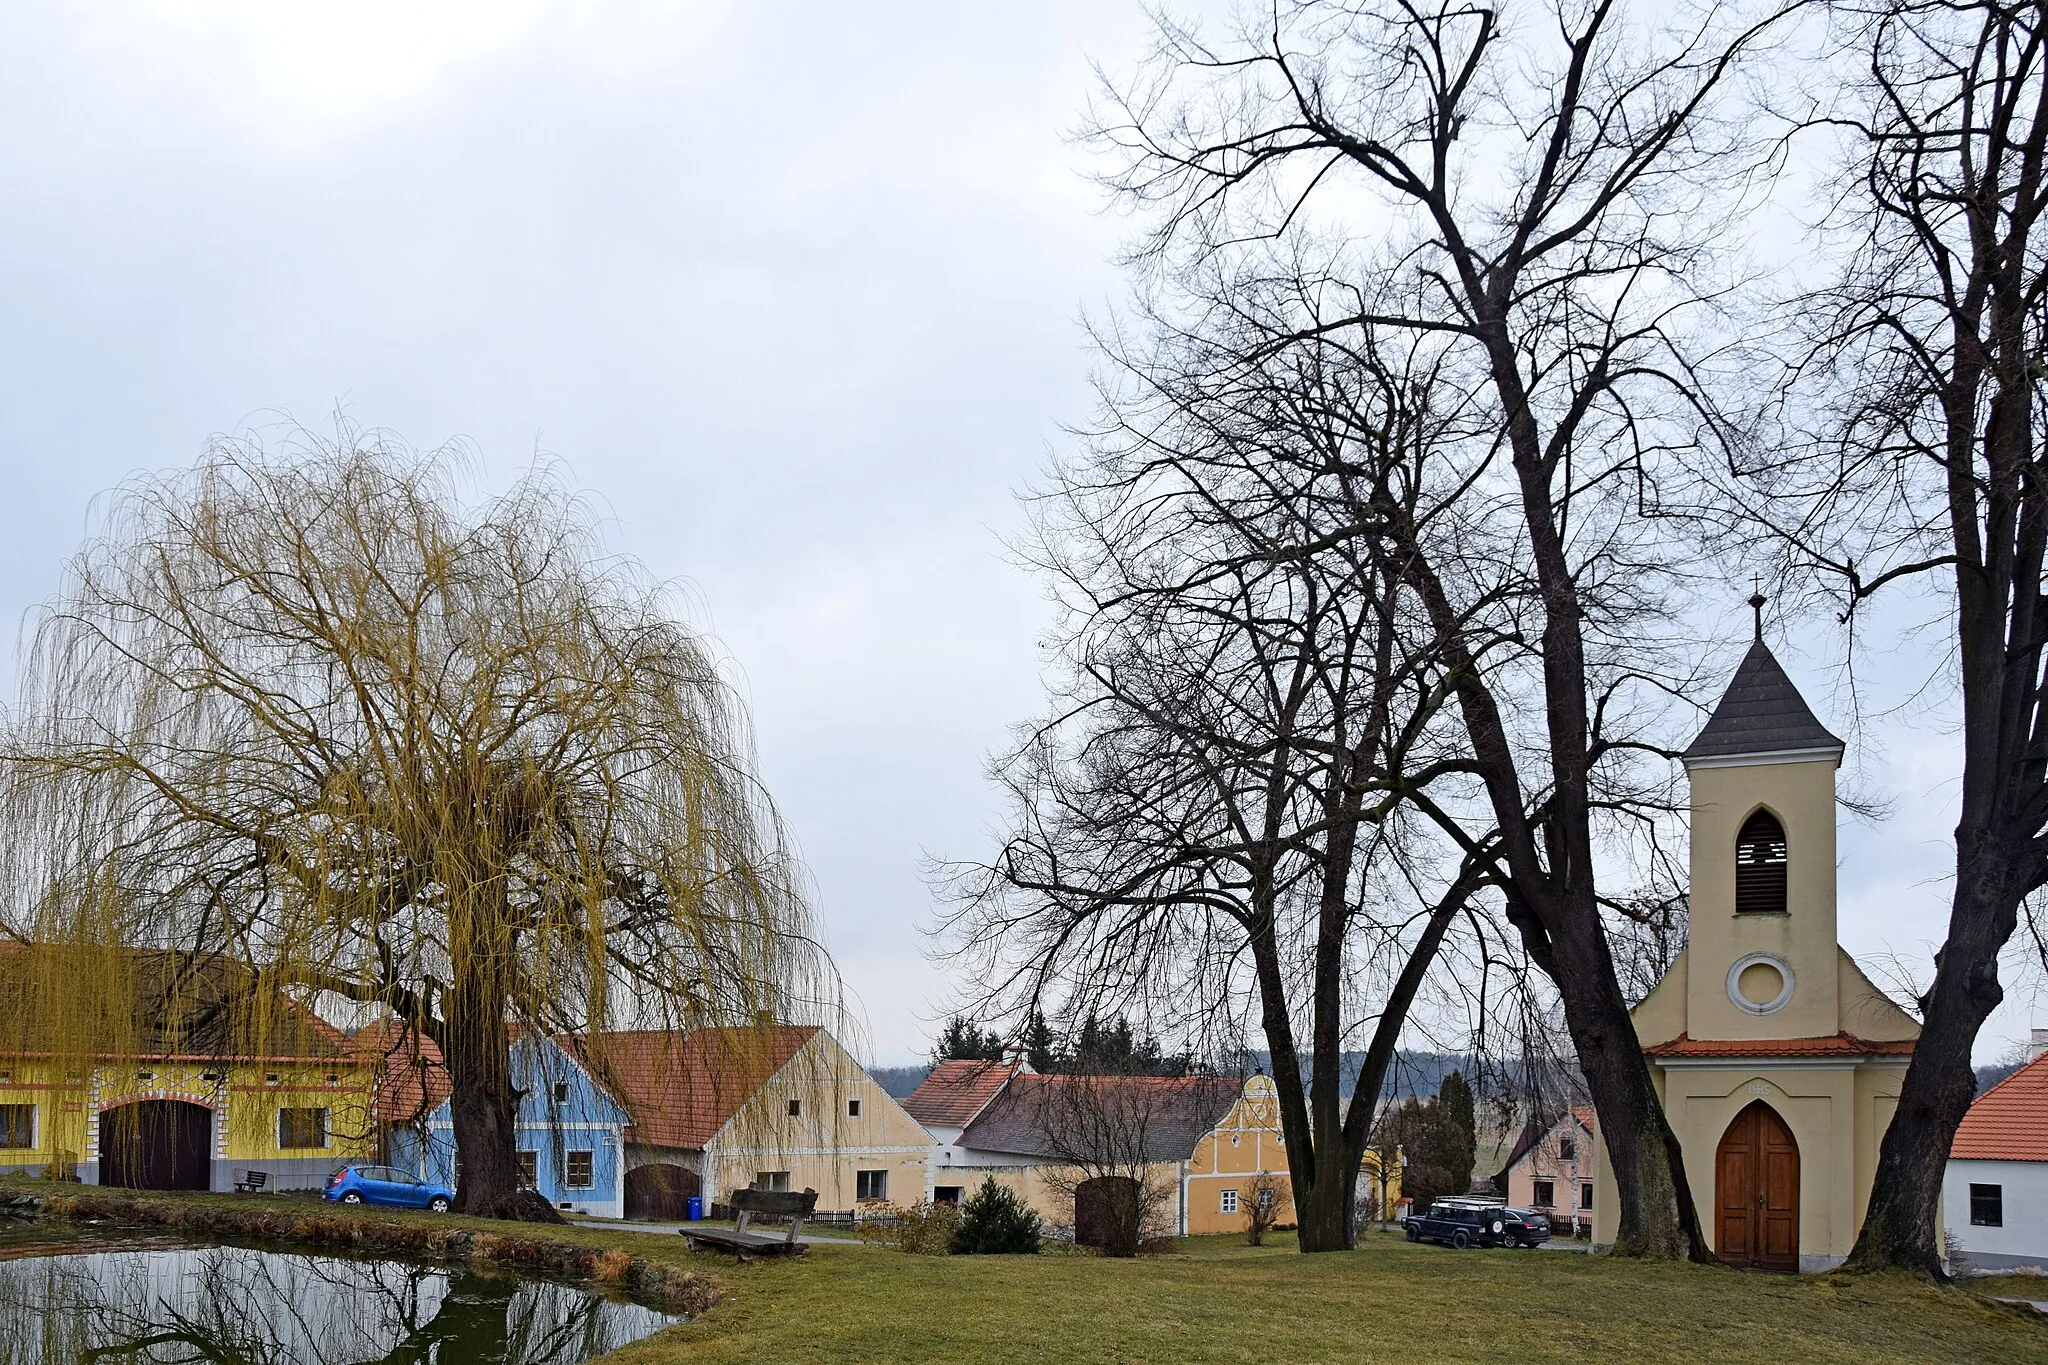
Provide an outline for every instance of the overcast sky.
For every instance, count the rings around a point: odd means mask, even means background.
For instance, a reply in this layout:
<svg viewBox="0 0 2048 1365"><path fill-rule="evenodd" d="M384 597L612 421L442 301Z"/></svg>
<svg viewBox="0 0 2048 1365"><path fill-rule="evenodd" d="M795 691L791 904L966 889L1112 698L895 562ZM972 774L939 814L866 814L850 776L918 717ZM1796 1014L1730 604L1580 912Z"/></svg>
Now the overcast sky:
<svg viewBox="0 0 2048 1365"><path fill-rule="evenodd" d="M985 852L996 818L983 757L1038 706L1039 587L1008 563L998 538L1020 524L1014 496L1088 408L1087 361L1076 319L1120 290L1109 258L1129 225L1107 216L1065 137L1091 87L1090 59L1125 68L1146 42L1137 0L864 5L379 0L78 5L18 2L0 8L0 609L11 623L51 593L96 495L135 471L189 464L211 435L290 415L319 428L335 408L425 446L465 436L481 451L485 486L501 487L546 450L610 510L614 545L690 585L751 703L766 777L810 862L829 942L883 1064L920 1057L948 988L920 933L933 914L920 856ZM1897 800L1888 821L1844 827L1842 936L1854 952L1925 956L1943 919L1955 745L1931 717L1881 721L1851 756L1858 783ZM1979 1054L1987 1058L2047 1015L2025 996L1995 1016ZM1836 677L1788 645L1780 652L1829 721Z"/></svg>

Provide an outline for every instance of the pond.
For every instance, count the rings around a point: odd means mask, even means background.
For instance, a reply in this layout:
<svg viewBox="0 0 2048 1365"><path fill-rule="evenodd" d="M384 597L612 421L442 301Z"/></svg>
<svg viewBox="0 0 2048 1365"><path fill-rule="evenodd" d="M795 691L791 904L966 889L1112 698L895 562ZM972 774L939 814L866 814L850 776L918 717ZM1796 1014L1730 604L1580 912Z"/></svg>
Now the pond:
<svg viewBox="0 0 2048 1365"><path fill-rule="evenodd" d="M110 1230L33 1224L0 1228L0 1365L75 1365L79 1362L248 1362L252 1365L484 1365L574 1365L638 1339L682 1319L571 1284L481 1274L469 1268L318 1255L227 1245L200 1245Z"/></svg>

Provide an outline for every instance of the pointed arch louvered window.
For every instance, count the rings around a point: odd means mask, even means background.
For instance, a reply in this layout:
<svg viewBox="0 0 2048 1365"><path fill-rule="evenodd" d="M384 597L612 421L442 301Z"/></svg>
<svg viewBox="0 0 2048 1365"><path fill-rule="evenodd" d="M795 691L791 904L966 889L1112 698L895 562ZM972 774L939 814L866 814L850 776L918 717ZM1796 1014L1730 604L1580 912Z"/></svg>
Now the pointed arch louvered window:
<svg viewBox="0 0 2048 1365"><path fill-rule="evenodd" d="M1738 835L1736 854L1736 883L1735 908L1737 913L1784 913L1787 909L1787 844L1782 825L1769 811L1758 810L1745 821Z"/></svg>

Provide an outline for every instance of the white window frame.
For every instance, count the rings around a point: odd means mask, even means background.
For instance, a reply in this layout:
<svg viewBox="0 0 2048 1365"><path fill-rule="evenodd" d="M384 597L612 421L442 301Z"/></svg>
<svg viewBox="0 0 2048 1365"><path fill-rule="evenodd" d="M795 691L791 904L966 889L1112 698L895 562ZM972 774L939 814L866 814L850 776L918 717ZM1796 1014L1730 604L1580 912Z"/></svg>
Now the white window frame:
<svg viewBox="0 0 2048 1365"><path fill-rule="evenodd" d="M1233 1215L1239 1212L1239 1191L1234 1188L1226 1188L1221 1192L1220 1205L1220 1212L1225 1215Z"/></svg>

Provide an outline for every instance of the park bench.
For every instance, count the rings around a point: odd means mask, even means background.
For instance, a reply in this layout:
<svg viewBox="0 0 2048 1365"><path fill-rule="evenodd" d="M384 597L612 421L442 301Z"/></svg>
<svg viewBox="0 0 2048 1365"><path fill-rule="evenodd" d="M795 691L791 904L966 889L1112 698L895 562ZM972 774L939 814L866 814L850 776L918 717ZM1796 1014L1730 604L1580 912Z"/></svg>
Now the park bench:
<svg viewBox="0 0 2048 1365"><path fill-rule="evenodd" d="M245 1170L241 1181L236 1183L234 1187L235 1192L251 1193L262 1192L268 1184L268 1173L260 1170Z"/></svg>
<svg viewBox="0 0 2048 1365"><path fill-rule="evenodd" d="M803 1222L813 1213L818 1194L808 1187L800 1193L751 1189L734 1190L729 1201L737 1216L734 1230L685 1227L681 1232L691 1250L706 1249L731 1253L744 1262L756 1255L804 1254L808 1247L799 1239ZM747 1230L750 1220L755 1216L790 1218L787 1234L780 1236Z"/></svg>

